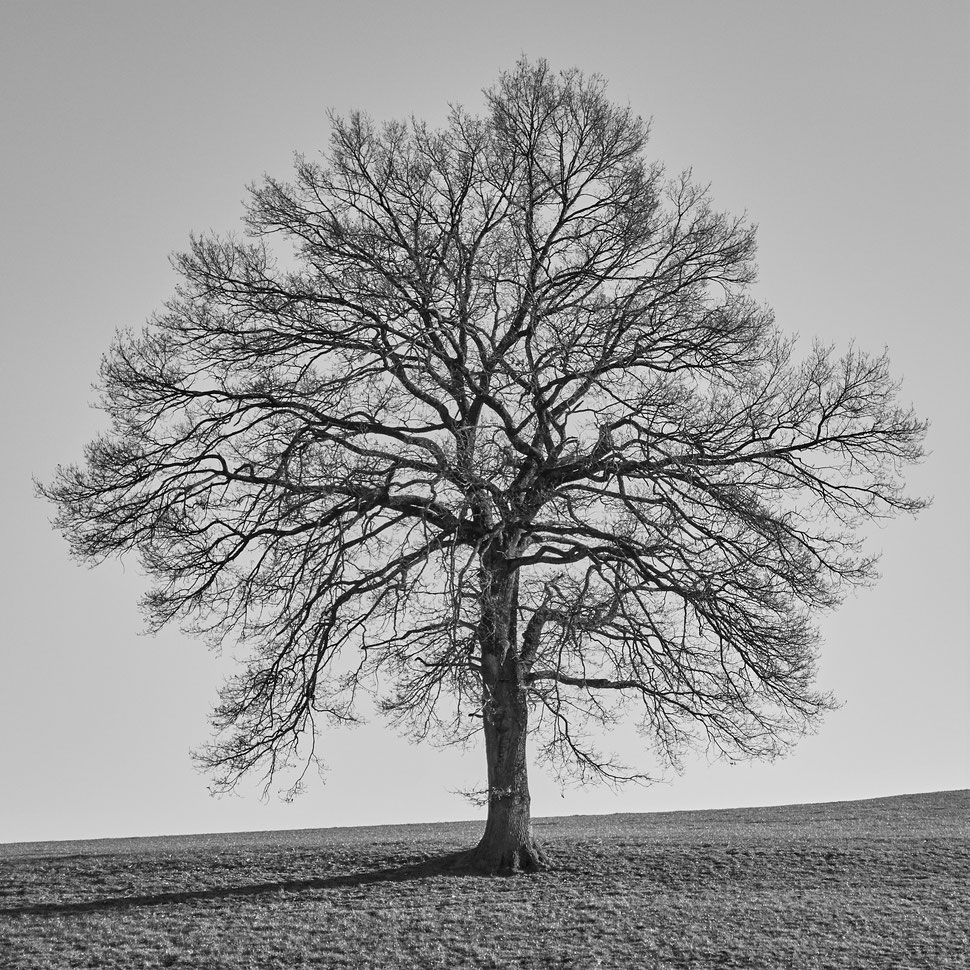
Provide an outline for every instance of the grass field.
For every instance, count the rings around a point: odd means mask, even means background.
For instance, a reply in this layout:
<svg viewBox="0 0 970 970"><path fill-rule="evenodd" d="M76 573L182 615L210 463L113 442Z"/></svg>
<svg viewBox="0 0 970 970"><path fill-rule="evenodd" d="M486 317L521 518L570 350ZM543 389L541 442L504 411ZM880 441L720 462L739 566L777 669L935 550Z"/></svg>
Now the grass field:
<svg viewBox="0 0 970 970"><path fill-rule="evenodd" d="M557 865L553 871L509 878L464 877L444 869L440 857L476 842L481 825L468 823L99 841L0 845L0 966L5 970L36 968L429 968L654 968L967 968L970 959L970 792L961 791L854 802L740 810L539 819L535 830Z"/></svg>

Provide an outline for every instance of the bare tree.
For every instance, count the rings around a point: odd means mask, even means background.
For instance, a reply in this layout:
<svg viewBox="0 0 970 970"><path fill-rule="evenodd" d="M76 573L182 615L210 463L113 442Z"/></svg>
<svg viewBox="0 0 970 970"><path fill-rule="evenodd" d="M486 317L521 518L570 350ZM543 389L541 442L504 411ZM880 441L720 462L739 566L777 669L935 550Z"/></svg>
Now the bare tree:
<svg viewBox="0 0 970 970"><path fill-rule="evenodd" d="M488 823L470 862L488 871L536 868L545 858L531 835L526 744L529 725L540 737L538 755L557 770L616 780L631 776L591 746L592 727L635 714L662 762L699 741L737 758L777 754L807 729L831 701L812 688L818 636L810 614L836 605L845 586L871 580L874 562L859 546L861 524L923 505L901 493L900 469L920 457L925 427L898 402L885 357L814 347L801 362L748 290L754 275L754 228L712 208L705 190L644 161L646 125L606 99L603 80L522 61L488 92L482 118L455 107L441 131L416 121L378 126L362 114L332 118L332 147L322 163L298 157L293 185L269 179L251 190L246 239L198 237L174 262L183 281L173 301L139 333L121 333L103 363L100 386L111 429L87 447L83 467L65 466L42 492L59 506L58 526L86 562L135 552L156 584L144 604L152 629L175 620L218 643L228 637L249 646L246 667L226 684L214 717L216 741L202 756L225 787L256 767L267 773L310 762L320 720L353 718L357 689L380 682L385 711L416 735L455 739L485 734Z"/></svg>

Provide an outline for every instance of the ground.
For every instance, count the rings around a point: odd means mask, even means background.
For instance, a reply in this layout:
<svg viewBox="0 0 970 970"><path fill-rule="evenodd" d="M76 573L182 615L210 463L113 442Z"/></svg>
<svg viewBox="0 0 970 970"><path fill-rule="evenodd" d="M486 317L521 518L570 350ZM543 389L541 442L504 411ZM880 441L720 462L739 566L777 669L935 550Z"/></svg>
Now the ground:
<svg viewBox="0 0 970 970"><path fill-rule="evenodd" d="M783 968L962 968L970 964L970 791L856 802L728 811L540 819L533 827L557 867L539 874L507 878L466 876L448 866L448 855L475 843L481 823L471 823L86 842L0 845L0 966L7 970L78 968L382 968Z"/></svg>

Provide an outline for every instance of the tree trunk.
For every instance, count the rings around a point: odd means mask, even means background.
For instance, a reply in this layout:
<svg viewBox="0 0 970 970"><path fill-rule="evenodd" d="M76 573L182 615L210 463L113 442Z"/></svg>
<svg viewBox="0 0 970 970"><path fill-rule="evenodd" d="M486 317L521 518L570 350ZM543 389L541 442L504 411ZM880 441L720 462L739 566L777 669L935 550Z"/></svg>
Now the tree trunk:
<svg viewBox="0 0 970 970"><path fill-rule="evenodd" d="M473 868L490 873L532 872L544 867L547 861L543 852L532 836L527 766L528 710L524 692L517 683L515 659L508 657L500 669L498 678L490 684L486 681L486 701L483 714L488 780L488 812L485 830L480 843L470 854L468 861Z"/></svg>
<svg viewBox="0 0 970 970"><path fill-rule="evenodd" d="M482 611L478 633L479 637L483 699L482 712L487 764L488 790L488 812L485 830L480 843L463 860L474 869L490 873L531 872L543 867L547 859L532 837L527 765L528 708L523 670L519 659L517 637L517 577L508 567L508 556L512 548L495 543L483 552L481 563ZM492 522L486 510L483 515L487 524Z"/></svg>

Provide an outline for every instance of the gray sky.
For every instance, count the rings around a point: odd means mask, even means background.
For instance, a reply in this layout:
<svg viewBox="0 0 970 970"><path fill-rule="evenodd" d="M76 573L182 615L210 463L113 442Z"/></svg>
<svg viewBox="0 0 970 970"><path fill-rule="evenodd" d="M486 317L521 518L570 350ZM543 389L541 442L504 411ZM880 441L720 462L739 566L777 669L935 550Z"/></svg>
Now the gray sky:
<svg viewBox="0 0 970 970"><path fill-rule="evenodd" d="M882 581L825 619L820 684L846 702L790 758L766 766L709 765L702 756L668 784L622 792L566 789L532 770L535 815L694 808L855 798L970 786L968 435L970 211L970 10L964 2L506 2L165 2L0 2L0 381L3 472L0 476L0 761L0 841L321 826L473 817L477 812L454 791L483 787L484 754L410 746L378 722L325 737L328 778L291 805L260 801L255 785L237 797L211 800L187 753L209 737L206 717L225 665L178 631L143 637L136 603L144 587L135 562L88 571L72 563L30 481L73 459L101 425L89 389L115 328L141 325L176 283L166 257L195 230L238 231L245 185L266 173L287 177L294 149L312 154L328 143L326 109L363 108L379 119L411 115L441 122L449 102L479 107L481 91L522 54L606 76L612 97L653 120L652 156L711 185L715 203L759 223L759 296L774 307L782 329L876 351L887 345L904 393L932 423L929 459L911 475L912 491L936 498L924 515L872 530L872 548L882 551ZM622 733L615 746L629 754L639 739Z"/></svg>

